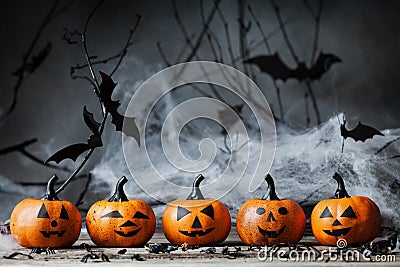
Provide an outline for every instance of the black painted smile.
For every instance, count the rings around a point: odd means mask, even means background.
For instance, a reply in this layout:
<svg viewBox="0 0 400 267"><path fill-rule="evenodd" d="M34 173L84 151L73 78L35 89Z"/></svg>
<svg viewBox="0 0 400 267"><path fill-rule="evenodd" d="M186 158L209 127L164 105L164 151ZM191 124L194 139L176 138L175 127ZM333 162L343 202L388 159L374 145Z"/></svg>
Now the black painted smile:
<svg viewBox="0 0 400 267"><path fill-rule="evenodd" d="M269 231L265 230L258 226L258 229L261 234L268 237L269 238L276 238L282 234L286 226L283 226L280 230L276 231Z"/></svg>
<svg viewBox="0 0 400 267"><path fill-rule="evenodd" d="M324 230L322 231L329 235L332 236L338 236L347 234L351 229L353 227L350 227L346 228L331 230Z"/></svg>
<svg viewBox="0 0 400 267"><path fill-rule="evenodd" d="M139 229L132 231L130 231L126 233L122 231L120 231L114 230L115 233L123 237L132 237L136 235L141 229L140 227Z"/></svg>
<svg viewBox="0 0 400 267"><path fill-rule="evenodd" d="M214 229L215 228L210 228L203 231L204 230L195 230L190 232L188 231L179 230L180 233L182 234L190 237L203 236L213 231Z"/></svg>
<svg viewBox="0 0 400 267"><path fill-rule="evenodd" d="M67 230L63 230L61 231L40 231L44 237L49 238L50 238L50 236L54 235L60 237L62 237L66 231Z"/></svg>

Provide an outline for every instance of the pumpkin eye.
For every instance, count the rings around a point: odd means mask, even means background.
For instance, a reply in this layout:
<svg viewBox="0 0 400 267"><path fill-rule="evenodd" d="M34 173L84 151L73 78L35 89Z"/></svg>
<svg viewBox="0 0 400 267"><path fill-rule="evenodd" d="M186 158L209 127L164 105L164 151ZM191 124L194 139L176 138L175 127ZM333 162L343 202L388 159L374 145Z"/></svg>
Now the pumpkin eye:
<svg viewBox="0 0 400 267"><path fill-rule="evenodd" d="M47 210L44 204L43 203L38 213L37 218L50 218Z"/></svg>
<svg viewBox="0 0 400 267"><path fill-rule="evenodd" d="M191 211L182 207L178 206L177 215L177 221L178 221L184 217L185 216L191 213Z"/></svg>
<svg viewBox="0 0 400 267"><path fill-rule="evenodd" d="M148 216L144 214L139 211L138 211L134 214L133 218L142 219L149 219L149 218Z"/></svg>
<svg viewBox="0 0 400 267"><path fill-rule="evenodd" d="M69 217L67 212L64 206L62 204L62 208L61 210L60 217L58 218L62 219L69 220Z"/></svg>
<svg viewBox="0 0 400 267"><path fill-rule="evenodd" d="M288 212L287 208L283 207L282 207L278 209L278 213L282 215L286 215Z"/></svg>
<svg viewBox="0 0 400 267"><path fill-rule="evenodd" d="M329 207L326 207L320 216L320 218L332 218L333 216L329 209L327 208Z"/></svg>
<svg viewBox="0 0 400 267"><path fill-rule="evenodd" d="M210 205L208 206L202 210L200 212L207 215L208 216L213 219L214 219L214 212L213 207L214 206Z"/></svg>
<svg viewBox="0 0 400 267"><path fill-rule="evenodd" d="M265 213L267 211L263 208L257 208L256 213L259 215L261 215Z"/></svg>
<svg viewBox="0 0 400 267"><path fill-rule="evenodd" d="M350 205L343 213L341 216L341 217L356 218L357 218L357 217L354 211Z"/></svg>
<svg viewBox="0 0 400 267"><path fill-rule="evenodd" d="M116 210L111 212L110 212L102 216L102 218L110 217L113 218L123 218L123 216L119 213L120 212Z"/></svg>

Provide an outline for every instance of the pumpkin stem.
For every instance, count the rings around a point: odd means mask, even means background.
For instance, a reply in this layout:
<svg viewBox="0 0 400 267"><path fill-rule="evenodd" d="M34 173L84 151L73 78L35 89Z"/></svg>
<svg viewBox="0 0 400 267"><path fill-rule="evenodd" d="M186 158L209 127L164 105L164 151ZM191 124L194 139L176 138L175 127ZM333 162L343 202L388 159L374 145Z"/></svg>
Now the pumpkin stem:
<svg viewBox="0 0 400 267"><path fill-rule="evenodd" d="M123 186L127 183L128 179L124 176L122 176L118 181L116 185L115 191L113 195L107 200L110 202L120 202L129 201L123 189Z"/></svg>
<svg viewBox="0 0 400 267"><path fill-rule="evenodd" d="M56 194L54 189L55 183L56 183L58 179L57 175L54 174L49 180L47 184L46 191L45 195L40 199L45 200L59 200L58 196Z"/></svg>
<svg viewBox="0 0 400 267"><path fill-rule="evenodd" d="M201 182L205 179L203 175L201 174L199 174L196 178L194 182L193 183L192 190L190 194L187 198L187 200L195 200L204 199L204 197L199 187Z"/></svg>
<svg viewBox="0 0 400 267"><path fill-rule="evenodd" d="M266 192L262 198L264 200L280 200L277 195L275 189L275 187L273 179L271 175L270 174L266 174L268 175L264 178L268 185L268 188Z"/></svg>
<svg viewBox="0 0 400 267"><path fill-rule="evenodd" d="M350 196L347 192L345 188L344 182L342 177L336 172L333 177L337 182L337 188L334 195L334 198L349 198Z"/></svg>

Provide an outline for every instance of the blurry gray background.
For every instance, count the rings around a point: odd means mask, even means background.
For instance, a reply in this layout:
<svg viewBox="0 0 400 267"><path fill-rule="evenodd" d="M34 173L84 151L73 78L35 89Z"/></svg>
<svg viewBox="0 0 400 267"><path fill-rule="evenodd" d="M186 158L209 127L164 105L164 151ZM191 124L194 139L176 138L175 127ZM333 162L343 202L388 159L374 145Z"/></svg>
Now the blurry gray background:
<svg viewBox="0 0 400 267"><path fill-rule="evenodd" d="M398 103L400 83L398 67L400 42L400 1L345 1L329 0L324 2L320 28L319 51L336 54L344 61L333 66L327 74L313 85L324 122L338 112L346 112L350 128L360 120L379 129L398 128L400 124L400 107ZM99 120L99 106L90 86L83 80L71 80L69 73L70 65L86 63L81 44L69 45L62 39L64 28L81 30L88 15L98 1L75 1L69 8L46 27L38 42L36 53L50 41L52 45L51 53L42 65L25 81L20 90L16 110L0 124L0 148L8 146L30 138L39 138L38 142L27 149L43 160L66 145L86 140L90 133L82 121L82 108L85 104ZM156 45L159 40L167 57L173 63L184 46L185 40L173 15L171 1L117 1L106 1L95 14L88 28L88 44L91 54L104 58L118 53L123 46L130 30L136 21L136 14L142 14L142 19L134 36L135 44L131 47L123 63L114 77L119 86L114 98L123 99L124 94L131 95L143 81L165 66ZM8 1L3 3L0 12L0 55L2 59L0 75L3 82L1 86L0 112L10 105L12 97L12 88L16 80L11 74L19 65L25 52L54 1ZM301 1L278 1L293 46L300 59L309 62L313 42L314 20ZM55 172L31 161L17 153L0 156L0 175L15 181L44 182ZM288 124L301 131L306 127L304 113L304 101L305 85L293 80L284 83L278 82L282 91L283 106ZM202 28L200 1L176 1L179 13L186 28L195 41ZM277 31L278 23L269 1L247 1L244 6L251 5L266 34ZM234 54L239 57L238 22L238 3L234 1L222 1L220 5L230 29ZM276 114L278 110L277 100L270 78L253 68L258 83ZM280 32L270 36L269 41L273 51L278 52L291 68L295 66ZM210 26L220 39L222 46L226 48L223 25L217 15ZM248 37L250 47L262 39L254 21ZM215 60L205 40L198 53L201 60ZM102 156L102 150L98 149L85 169L90 170ZM260 45L249 52L251 56L267 53L264 46ZM114 61L109 64L96 66L96 70L109 71L114 68ZM106 145L115 127L109 125L103 140ZM204 11L207 17L213 5L213 1L204 1ZM312 126L316 123L310 106ZM65 165L71 167L76 166L70 161L65 161ZM314 8L318 6L318 1L309 1ZM246 9L245 20L252 20Z"/></svg>

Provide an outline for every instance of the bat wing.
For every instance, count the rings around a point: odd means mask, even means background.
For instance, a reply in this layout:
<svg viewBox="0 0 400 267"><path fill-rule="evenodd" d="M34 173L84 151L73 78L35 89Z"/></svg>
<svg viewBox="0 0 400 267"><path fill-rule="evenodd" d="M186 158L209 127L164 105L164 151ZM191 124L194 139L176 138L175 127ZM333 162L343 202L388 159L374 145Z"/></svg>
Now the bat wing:
<svg viewBox="0 0 400 267"><path fill-rule="evenodd" d="M140 136L138 128L135 123L134 118L128 117L126 117L120 114L117 110L120 105L119 101L111 101L107 109L109 113L110 113L112 117L112 121L111 121L115 126L117 131L119 131L123 132L126 136L130 136L134 138L139 146L140 146Z"/></svg>
<svg viewBox="0 0 400 267"><path fill-rule="evenodd" d="M365 125L360 122L359 122L357 126L352 130L345 132L345 134L344 136L342 132L342 136L345 138L350 137L354 139L356 141L360 141L364 142L368 139L370 138L372 139L375 135L379 135L384 136L384 134L374 128L370 126Z"/></svg>
<svg viewBox="0 0 400 267"><path fill-rule="evenodd" d="M92 132L93 134L97 134L99 130L100 124L94 118L93 113L89 112L86 108L86 106L84 106L83 115L85 123Z"/></svg>
<svg viewBox="0 0 400 267"><path fill-rule="evenodd" d="M124 132L127 136L131 136L135 138L136 142L140 145L140 138L139 131L134 121L134 118L126 117L118 113L118 108L120 105L120 101L113 101L111 98L114 89L116 85L113 81L110 76L100 71L101 78L102 76L102 81L100 85L100 99L104 104L106 109L110 114L112 118L112 122L115 126L117 131ZM124 119L129 126L123 128Z"/></svg>
<svg viewBox="0 0 400 267"><path fill-rule="evenodd" d="M280 79L284 81L285 81L290 78L295 78L293 75L293 70L290 68L285 64L277 53L276 53L272 55L263 55L254 57L244 61L244 63L250 64L254 64L259 67L260 71L265 73L269 75L275 80Z"/></svg>
<svg viewBox="0 0 400 267"><path fill-rule="evenodd" d="M45 163L47 163L53 161L57 163L57 164L64 160L65 159L70 159L74 161L84 152L92 148L89 144L81 143L77 143L79 144L74 144L61 149L47 159Z"/></svg>
<svg viewBox="0 0 400 267"><path fill-rule="evenodd" d="M330 54L320 53L317 60L309 70L308 77L308 79L313 80L319 80L330 68L333 64L338 63L343 61L340 58L333 54Z"/></svg>

